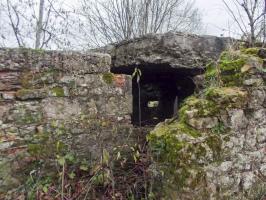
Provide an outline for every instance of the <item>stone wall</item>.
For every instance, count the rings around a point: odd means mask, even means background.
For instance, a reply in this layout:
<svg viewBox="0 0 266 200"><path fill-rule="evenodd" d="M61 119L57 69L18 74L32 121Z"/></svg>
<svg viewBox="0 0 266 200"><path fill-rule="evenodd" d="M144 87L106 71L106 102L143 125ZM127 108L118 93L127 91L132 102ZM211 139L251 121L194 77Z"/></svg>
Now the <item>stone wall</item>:
<svg viewBox="0 0 266 200"><path fill-rule="evenodd" d="M169 32L165 34L151 34L138 38L116 44L111 50L107 50L112 56L112 71L123 71L127 72L131 67L140 66L145 66L149 69L154 70L163 66L163 68L168 67L173 70L175 69L179 70L183 73L188 73L194 75L201 74L208 63L212 60L216 60L222 51L226 49L232 40L229 38L225 38L213 36L202 36L190 34L178 33Z"/></svg>
<svg viewBox="0 0 266 200"><path fill-rule="evenodd" d="M166 69L177 70L181 75L192 77L206 70L204 77L200 76L200 85L205 87L186 99L179 111L178 116L161 123L148 135L148 139L153 159L148 171L152 174L155 181L150 184L157 192L157 199L233 199L252 199L249 192L261 185L266 185L266 101L265 50L251 49L225 52L221 56L217 65L208 61L217 58L226 46L226 39L209 36L201 36L168 33L164 35L153 35L116 45L110 50L112 57L108 54L48 51L24 49L0 49L0 199L9 191L19 189L33 173L38 175L47 169L48 175L55 170L55 165L49 165L49 161L58 161L56 156L62 151L75 153L80 160L86 159L92 167L107 152L111 154L116 147L127 147L138 146L140 140L145 143L145 131L138 134L138 129L131 126L132 102L132 81L130 75L112 74L110 70L117 73L131 74L136 66L142 66L141 70L153 71L157 68L159 73ZM31 167L35 161L42 165L42 170L39 169L40 165ZM44 163L44 156L48 162ZM120 153L115 156L120 157Z"/></svg>
<svg viewBox="0 0 266 200"><path fill-rule="evenodd" d="M266 50L250 49L239 51L230 51L222 53L218 66L211 64L205 74L206 86L202 92L186 99L179 112L179 119L168 120L158 125L149 135L149 139L154 159L156 164L151 168L156 176L163 172L159 182L164 182L159 188L160 193L166 199L203 199L264 199L266 191L266 97L265 57L260 54Z"/></svg>
<svg viewBox="0 0 266 200"><path fill-rule="evenodd" d="M61 137L68 147L82 157L92 160L100 158L103 149L111 150L116 146L128 143L132 140L131 133L133 129L130 123L131 105L131 77L123 75L115 75L110 73L111 57L106 54L48 51L24 49L0 49L0 193L19 186L24 179L21 167L26 166L32 158L29 154L29 146L36 154L41 148L51 148L42 145L45 135L54 134ZM51 146L52 144L56 141L51 141Z"/></svg>

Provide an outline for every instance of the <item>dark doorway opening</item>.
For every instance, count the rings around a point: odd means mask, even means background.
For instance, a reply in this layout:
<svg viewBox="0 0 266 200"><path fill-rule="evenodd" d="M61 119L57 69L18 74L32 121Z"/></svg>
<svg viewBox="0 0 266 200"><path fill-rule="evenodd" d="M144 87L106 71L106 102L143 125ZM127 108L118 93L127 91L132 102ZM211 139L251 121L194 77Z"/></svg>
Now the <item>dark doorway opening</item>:
<svg viewBox="0 0 266 200"><path fill-rule="evenodd" d="M156 65L152 64L150 65L140 66L136 67L141 70L142 74L138 83L136 77L133 78L132 83L133 104L132 123L137 126L145 126L147 125L152 126L157 124L167 119L172 117L177 114L179 106L185 98L193 94L195 89L195 85L192 77L202 72L193 71L185 69L178 69L172 68L168 65ZM123 67L110 70L114 73L132 74L135 67Z"/></svg>

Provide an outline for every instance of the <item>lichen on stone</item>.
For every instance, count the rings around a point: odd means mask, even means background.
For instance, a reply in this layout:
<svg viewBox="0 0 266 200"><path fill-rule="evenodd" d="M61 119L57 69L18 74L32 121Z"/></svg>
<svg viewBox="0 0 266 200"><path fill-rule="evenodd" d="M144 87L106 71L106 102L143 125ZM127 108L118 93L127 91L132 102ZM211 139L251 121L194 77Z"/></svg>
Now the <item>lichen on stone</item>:
<svg viewBox="0 0 266 200"><path fill-rule="evenodd" d="M40 88L46 86L46 85L54 83L59 76L59 72L58 70L51 67L38 72L33 73L32 71L30 72L23 73L20 79L20 82L23 88L31 89L36 88Z"/></svg>
<svg viewBox="0 0 266 200"><path fill-rule="evenodd" d="M16 95L16 98L21 100L36 99L40 99L45 98L48 94L47 90L45 89L20 89L22 90L18 90L15 95Z"/></svg>
<svg viewBox="0 0 266 200"><path fill-rule="evenodd" d="M105 83L109 84L109 85L113 83L114 77L114 75L112 73L108 72L104 73L103 72L102 79L103 79Z"/></svg>
<svg viewBox="0 0 266 200"><path fill-rule="evenodd" d="M52 88L50 91L53 96L58 97L64 97L65 95L64 89L61 87L57 86L57 87Z"/></svg>

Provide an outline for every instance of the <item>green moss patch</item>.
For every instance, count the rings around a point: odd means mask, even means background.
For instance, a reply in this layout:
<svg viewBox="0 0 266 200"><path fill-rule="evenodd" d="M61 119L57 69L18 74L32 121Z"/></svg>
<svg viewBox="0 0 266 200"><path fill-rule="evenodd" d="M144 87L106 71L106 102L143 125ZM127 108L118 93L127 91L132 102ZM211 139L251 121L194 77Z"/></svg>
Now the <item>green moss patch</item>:
<svg viewBox="0 0 266 200"><path fill-rule="evenodd" d="M102 75L102 79L103 79L105 83L110 84L112 84L114 79L114 75L112 73L108 72L109 73L105 73Z"/></svg>
<svg viewBox="0 0 266 200"><path fill-rule="evenodd" d="M204 189L205 166L211 163L220 163L227 152L224 152L222 148L224 141L229 141L231 136L225 136L226 133L230 133L230 126L223 123L223 117L227 117L227 111L234 109L245 109L248 101L248 90L244 87L250 87L255 85L244 85L247 81L262 80L260 71L263 69L263 60L257 56L259 49L255 48L238 51L227 51L221 54L219 61L216 63L210 63L207 67L205 75L206 80L205 89L201 94L188 97L183 103L180 109L177 117L157 125L155 129L147 136L154 159L157 163L164 175L164 184L165 188L163 190L165 197L172 196L167 193L181 192L185 190L189 191L195 189L200 189L199 185L203 184ZM202 123L200 127L194 126L191 121L198 121L208 119L207 124ZM208 126L215 120L214 126ZM260 87L261 83L254 86Z"/></svg>
<svg viewBox="0 0 266 200"><path fill-rule="evenodd" d="M205 93L207 99L212 101L216 103L216 105L220 107L220 109L227 108L242 108L247 102L247 95L248 95L246 91L241 90L241 88L235 87L225 87L217 88L219 87L214 87L212 88L208 88Z"/></svg>
<svg viewBox="0 0 266 200"><path fill-rule="evenodd" d="M204 117L213 116L218 113L218 108L214 102L213 101L201 98L198 98L194 96L193 96L186 99L179 111L179 117L180 121L186 121L188 116L187 116L189 111L193 111L196 113L192 116L195 117Z"/></svg>
<svg viewBox="0 0 266 200"><path fill-rule="evenodd" d="M251 48L238 51L226 51L221 54L220 58L218 63L211 63L207 66L205 75L205 79L208 86L218 86L222 85L227 87L238 86L242 86L244 80L248 78L250 74L255 72L249 69L256 69L255 71L258 71L262 69L263 61L258 55L259 49L257 48Z"/></svg>
<svg viewBox="0 0 266 200"><path fill-rule="evenodd" d="M240 54L234 53L233 54L229 52L224 52L221 56L220 58L219 67L222 72L238 72L244 65L246 63L247 57Z"/></svg>
<svg viewBox="0 0 266 200"><path fill-rule="evenodd" d="M51 93L53 96L60 97L64 97L65 96L64 89L63 88L58 86L59 87L55 87L51 89Z"/></svg>
<svg viewBox="0 0 266 200"><path fill-rule="evenodd" d="M260 48L246 48L248 49L243 49L240 51L244 54L252 55L257 56Z"/></svg>

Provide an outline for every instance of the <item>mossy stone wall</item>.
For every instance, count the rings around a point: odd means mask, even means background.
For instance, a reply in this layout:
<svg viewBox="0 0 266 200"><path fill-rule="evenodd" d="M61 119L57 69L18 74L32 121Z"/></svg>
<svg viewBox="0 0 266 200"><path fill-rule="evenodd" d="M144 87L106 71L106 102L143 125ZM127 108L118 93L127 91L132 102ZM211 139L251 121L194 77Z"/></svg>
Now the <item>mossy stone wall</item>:
<svg viewBox="0 0 266 200"><path fill-rule="evenodd" d="M212 65L208 66L205 76L205 86L204 90L193 96L186 99L179 111L178 117L164 122L158 125L150 134L148 138L157 170L154 174L161 174L162 183L160 192L163 199L246 199L250 199L259 192L258 186L265 184L266 168L266 99L265 70L264 58L258 56L259 49L244 49L240 51L227 51L222 54L216 65Z"/></svg>
<svg viewBox="0 0 266 200"><path fill-rule="evenodd" d="M114 147L131 142L135 144L132 133L133 129L130 122L131 106L131 76L124 76L124 84L117 85L115 81L115 75L110 72L111 58L108 54L50 51L38 51L30 49L6 49L0 48L0 55L0 198L10 190L15 190L24 183L30 176L30 171L34 169L32 164L43 159L57 154L60 149L66 149L91 162L98 162L103 148L111 152Z"/></svg>

